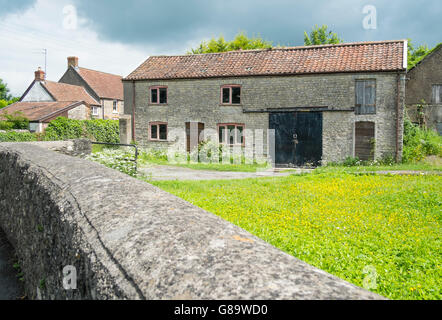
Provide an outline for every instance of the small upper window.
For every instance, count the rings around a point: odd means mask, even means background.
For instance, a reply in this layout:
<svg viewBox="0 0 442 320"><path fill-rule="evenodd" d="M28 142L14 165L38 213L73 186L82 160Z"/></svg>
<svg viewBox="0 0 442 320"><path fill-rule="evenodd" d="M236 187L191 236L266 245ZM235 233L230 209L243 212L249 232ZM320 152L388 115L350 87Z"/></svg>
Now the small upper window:
<svg viewBox="0 0 442 320"><path fill-rule="evenodd" d="M114 100L113 103L113 113L118 113L118 107L117 100Z"/></svg>
<svg viewBox="0 0 442 320"><path fill-rule="evenodd" d="M168 100L167 94L168 92L167 87L151 87L150 90L151 94L151 98L150 102L153 104L167 104L167 98Z"/></svg>
<svg viewBox="0 0 442 320"><path fill-rule="evenodd" d="M356 102L355 111L357 115L366 114L376 114L376 80L356 80Z"/></svg>
<svg viewBox="0 0 442 320"><path fill-rule="evenodd" d="M167 141L167 134L168 130L167 127L167 123L159 123L153 122L155 123L150 123L149 128L150 140L165 141Z"/></svg>
<svg viewBox="0 0 442 320"><path fill-rule="evenodd" d="M437 104L442 104L442 85L433 85L432 88L432 103Z"/></svg>
<svg viewBox="0 0 442 320"><path fill-rule="evenodd" d="M95 106L93 106L92 109L92 115L97 116L99 115L99 107Z"/></svg>
<svg viewBox="0 0 442 320"><path fill-rule="evenodd" d="M238 145L244 145L244 125L242 124L219 124L218 127L219 143L222 144L231 145L229 146Z"/></svg>
<svg viewBox="0 0 442 320"><path fill-rule="evenodd" d="M241 86L239 85L226 85L221 87L221 98L222 104L241 104Z"/></svg>

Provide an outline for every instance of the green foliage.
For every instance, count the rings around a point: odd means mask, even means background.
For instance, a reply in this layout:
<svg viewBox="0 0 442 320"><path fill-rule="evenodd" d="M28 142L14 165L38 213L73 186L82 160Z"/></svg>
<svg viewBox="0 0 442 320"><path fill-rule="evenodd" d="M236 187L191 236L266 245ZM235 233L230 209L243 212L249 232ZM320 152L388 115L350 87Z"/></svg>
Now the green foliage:
<svg viewBox="0 0 442 320"><path fill-rule="evenodd" d="M189 50L191 51L186 54L199 54L212 53L232 51L240 50L263 49L267 49L272 47L272 43L264 40L260 37L256 37L248 38L244 32L239 32L232 41L226 41L222 35L217 39L213 38L208 41L202 41L200 45L197 48Z"/></svg>
<svg viewBox="0 0 442 320"><path fill-rule="evenodd" d="M1 109L14 103L18 101L20 99L18 98L12 98L11 100L7 100L1 99L0 102L0 109Z"/></svg>
<svg viewBox="0 0 442 320"><path fill-rule="evenodd" d="M23 132L7 131L5 132L0 132L0 142L23 142L36 141L39 139L38 138L37 134L32 133L28 132Z"/></svg>
<svg viewBox="0 0 442 320"><path fill-rule="evenodd" d="M8 88L6 82L5 84L1 78L0 80L0 100L4 100L8 101L12 99L12 97L9 93L10 90Z"/></svg>
<svg viewBox="0 0 442 320"><path fill-rule="evenodd" d="M1 114L2 118L7 120L1 121L0 122L0 130L9 130L14 129L21 130L25 130L29 128L29 120L20 112L14 112L13 114L9 114L5 112Z"/></svg>
<svg viewBox="0 0 442 320"><path fill-rule="evenodd" d="M418 126L413 124L406 115L404 122L404 139L403 158L403 162L407 163L412 162L417 162L423 160L426 156L434 155L442 157L442 137L432 130L425 128L421 128Z"/></svg>
<svg viewBox="0 0 442 320"><path fill-rule="evenodd" d="M431 50L429 49L427 45L421 45L417 47L415 47L412 43L411 39L408 39L408 69L412 68L419 62L428 54L429 54Z"/></svg>
<svg viewBox="0 0 442 320"><path fill-rule="evenodd" d="M310 35L306 32L304 32L304 45L308 46L313 45L334 44L338 44L343 42L343 40L339 38L337 34L331 31L328 31L328 26L326 25L322 25L322 27L318 27L318 25L315 25L315 26L310 33Z"/></svg>
<svg viewBox="0 0 442 320"><path fill-rule="evenodd" d="M50 123L46 129L44 136L44 140L50 141L59 140L64 140L84 138L90 139L97 142L118 143L120 142L119 137L119 125L117 120L105 120L101 119L91 120L80 120L68 119L64 117L60 117L50 122Z"/></svg>
<svg viewBox="0 0 442 320"><path fill-rule="evenodd" d="M151 183L233 223L286 252L314 266L359 286L363 286L366 275L364 271L370 265L376 272L376 284L371 290L391 299L441 299L441 267L442 259L440 230L442 198L442 176L382 176L368 175L360 176L344 174L319 174L278 178L268 178L222 181L152 181Z"/></svg>
<svg viewBox="0 0 442 320"><path fill-rule="evenodd" d="M135 163L134 161L135 157L134 152L126 149L103 148L101 151L93 153L85 159L87 159L102 164L109 168L114 169L131 176L135 176L137 175Z"/></svg>

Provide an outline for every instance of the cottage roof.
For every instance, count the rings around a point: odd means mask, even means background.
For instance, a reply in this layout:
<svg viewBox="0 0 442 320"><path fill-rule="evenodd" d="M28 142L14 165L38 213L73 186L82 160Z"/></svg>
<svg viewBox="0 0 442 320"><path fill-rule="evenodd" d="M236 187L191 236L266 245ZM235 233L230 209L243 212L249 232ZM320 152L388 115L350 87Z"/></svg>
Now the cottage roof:
<svg viewBox="0 0 442 320"><path fill-rule="evenodd" d="M95 92L100 98L106 98L111 99L124 100L122 78L121 76L88 69L79 67L75 68L78 73L88 84Z"/></svg>
<svg viewBox="0 0 442 320"><path fill-rule="evenodd" d="M90 105L100 105L100 103L90 96L83 87L79 86L62 83L55 82L45 80L42 84L54 98L57 101L83 101Z"/></svg>
<svg viewBox="0 0 442 320"><path fill-rule="evenodd" d="M0 116L5 113L10 114L14 114L15 112L19 112L31 121L41 121L52 118L57 115L67 111L84 103L85 102L79 101L60 101L56 102L17 102L6 107L0 110Z"/></svg>
<svg viewBox="0 0 442 320"><path fill-rule="evenodd" d="M149 58L128 76L123 80L146 80L207 78L218 77L265 76L325 73L358 72L393 71L406 71L407 40L363 42L331 45L306 46L257 50L235 51L219 53L172 56L153 56Z"/></svg>

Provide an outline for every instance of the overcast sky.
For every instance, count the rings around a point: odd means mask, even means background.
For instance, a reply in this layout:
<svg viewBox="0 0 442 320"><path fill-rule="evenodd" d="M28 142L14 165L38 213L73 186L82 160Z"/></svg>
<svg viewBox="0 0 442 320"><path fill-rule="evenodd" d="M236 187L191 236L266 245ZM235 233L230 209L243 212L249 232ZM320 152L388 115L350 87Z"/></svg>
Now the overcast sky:
<svg viewBox="0 0 442 320"><path fill-rule="evenodd" d="M14 95L20 96L33 80L33 72L39 67L45 68L43 49L47 49L47 71L49 80L58 81L66 69L66 57L72 55L79 56L80 66L126 76L150 55L167 54L183 54L202 40L222 35L228 40L241 30L250 36L258 35L276 45L288 46L303 45L303 31L310 31L315 24L326 24L346 42L400 39L411 38L415 44L427 44L431 47L442 41L442 0L274 0L270 1L252 0L163 0L159 1L133 0L0 0L0 76L8 85Z"/></svg>

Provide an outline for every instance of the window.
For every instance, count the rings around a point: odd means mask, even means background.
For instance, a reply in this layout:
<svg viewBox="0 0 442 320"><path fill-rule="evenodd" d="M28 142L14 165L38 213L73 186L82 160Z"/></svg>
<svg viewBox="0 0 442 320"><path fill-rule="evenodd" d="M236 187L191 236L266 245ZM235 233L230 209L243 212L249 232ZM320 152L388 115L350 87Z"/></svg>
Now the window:
<svg viewBox="0 0 442 320"><path fill-rule="evenodd" d="M244 125L242 124L219 124L218 127L219 139L219 143L221 144L232 145L244 145Z"/></svg>
<svg viewBox="0 0 442 320"><path fill-rule="evenodd" d="M149 126L149 132L150 140L157 141L167 141L167 134L168 130L167 127L167 123L157 122L151 122Z"/></svg>
<svg viewBox="0 0 442 320"><path fill-rule="evenodd" d="M241 104L241 86L239 85L226 85L221 87L221 100L222 104Z"/></svg>
<svg viewBox="0 0 442 320"><path fill-rule="evenodd" d="M151 99L150 102L152 104L167 104L167 99L168 99L167 95L168 91L167 87L151 87L150 90Z"/></svg>
<svg viewBox="0 0 442 320"><path fill-rule="evenodd" d="M100 108L96 106L92 106L92 115L94 116L98 116L99 114L99 110Z"/></svg>
<svg viewBox="0 0 442 320"><path fill-rule="evenodd" d="M118 107L117 100L114 100L113 103L113 113L118 113Z"/></svg>
<svg viewBox="0 0 442 320"><path fill-rule="evenodd" d="M432 102L435 104L442 104L442 85L433 85L432 88Z"/></svg>
<svg viewBox="0 0 442 320"><path fill-rule="evenodd" d="M376 80L356 80L356 103L355 110L356 114L376 114Z"/></svg>

